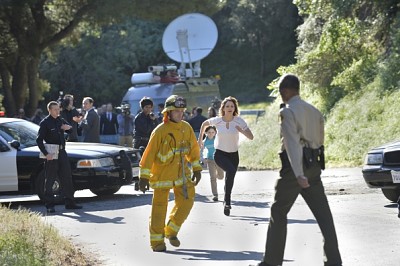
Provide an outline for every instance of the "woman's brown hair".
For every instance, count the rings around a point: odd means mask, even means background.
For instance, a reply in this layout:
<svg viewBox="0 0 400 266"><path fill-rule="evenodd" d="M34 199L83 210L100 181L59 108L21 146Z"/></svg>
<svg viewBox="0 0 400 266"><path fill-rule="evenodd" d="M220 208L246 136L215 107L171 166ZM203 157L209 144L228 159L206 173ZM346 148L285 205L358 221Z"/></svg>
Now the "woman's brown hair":
<svg viewBox="0 0 400 266"><path fill-rule="evenodd" d="M224 116L225 115L225 111L224 113L223 109L228 101L230 101L234 104L235 108L234 113L233 111L233 116L238 116L239 114L238 103L237 99L231 96L227 96L221 103L221 105L219 111L220 116Z"/></svg>

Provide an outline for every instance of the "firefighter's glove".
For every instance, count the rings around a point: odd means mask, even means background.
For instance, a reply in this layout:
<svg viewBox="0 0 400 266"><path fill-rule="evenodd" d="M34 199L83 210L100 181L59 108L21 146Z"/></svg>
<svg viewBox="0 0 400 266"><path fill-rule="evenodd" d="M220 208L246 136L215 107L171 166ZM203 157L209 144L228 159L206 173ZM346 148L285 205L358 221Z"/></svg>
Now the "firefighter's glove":
<svg viewBox="0 0 400 266"><path fill-rule="evenodd" d="M195 182L195 186L196 185L200 182L201 178L201 171L199 170L200 171L195 171L193 172L192 181Z"/></svg>
<svg viewBox="0 0 400 266"><path fill-rule="evenodd" d="M149 186L149 179L145 178L139 178L139 186L140 192L141 190L144 194L146 190L147 190Z"/></svg>

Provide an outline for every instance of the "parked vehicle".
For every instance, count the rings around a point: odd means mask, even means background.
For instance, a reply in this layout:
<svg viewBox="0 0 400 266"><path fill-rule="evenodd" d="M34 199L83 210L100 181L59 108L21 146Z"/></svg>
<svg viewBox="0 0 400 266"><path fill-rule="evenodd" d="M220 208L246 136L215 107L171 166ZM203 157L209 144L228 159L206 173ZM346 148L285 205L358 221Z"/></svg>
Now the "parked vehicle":
<svg viewBox="0 0 400 266"><path fill-rule="evenodd" d="M164 104L166 99L172 95L180 95L186 99L188 108L201 107L206 110L211 106L218 110L220 102L220 93L218 83L220 78L218 75L210 77L202 78L200 65L201 60L209 55L216 45L218 37L218 31L216 26L212 19L200 13L189 13L180 16L170 22L164 32L162 40L162 44L165 54L172 60L180 64L179 68L174 64L148 66L148 73L134 73L131 78L132 86L127 92L122 100L122 104L130 104L131 113L136 115L140 108L139 102L144 96L152 98L155 106L161 103Z"/></svg>
<svg viewBox="0 0 400 266"><path fill-rule="evenodd" d="M380 188L382 191L385 197L391 201L397 201L400 195L400 140L379 146L370 150L366 157L362 171L365 181L370 188Z"/></svg>
<svg viewBox="0 0 400 266"><path fill-rule="evenodd" d="M138 180L139 168L139 163L141 156L140 150L115 145L96 143L84 143L66 142L66 149L71 165L73 184L75 190L90 189L95 195L108 195L116 193L122 186L131 184ZM33 194L37 194L42 200L44 195L44 184L45 180L44 169L44 159L39 158L40 151L36 143L36 139L39 126L31 122L25 120L13 118L0 118L0 192L4 193ZM56 176L56 180L53 186L53 191L56 197L62 199L62 188L59 180Z"/></svg>
<svg viewBox="0 0 400 266"><path fill-rule="evenodd" d="M220 94L219 92L218 79L214 77L206 78L192 78L185 81L181 81L174 83L168 82L154 81L152 79L141 79L135 80L134 77L142 75L153 74L151 73L134 73L132 80L133 86L127 91L122 100L123 104L129 103L131 113L135 115L140 111L140 100L144 97L150 97L153 101L155 107L160 103L164 104L166 99L173 94L183 96L187 101L187 107L202 107L205 111L215 102L219 103Z"/></svg>

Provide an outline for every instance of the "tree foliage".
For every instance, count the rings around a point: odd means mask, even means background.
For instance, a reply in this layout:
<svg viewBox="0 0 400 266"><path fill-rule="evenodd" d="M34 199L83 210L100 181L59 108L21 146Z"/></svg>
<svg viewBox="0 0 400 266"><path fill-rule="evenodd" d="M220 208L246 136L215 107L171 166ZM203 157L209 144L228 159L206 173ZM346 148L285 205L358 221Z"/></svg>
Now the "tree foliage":
<svg viewBox="0 0 400 266"><path fill-rule="evenodd" d="M101 24L114 23L128 16L135 16L150 19L169 19L181 13L196 10L214 13L218 8L221 2L194 0L196 1L168 1L152 0L146 1L124 0L111 1L103 0L3 0L0 5L1 52L0 57L0 74L5 100L4 104L9 115L13 114L17 108L23 107L27 104L28 113L32 113L41 97L42 91L38 77L38 68L41 56L44 51L71 36L84 23L90 26Z"/></svg>
<svg viewBox="0 0 400 266"><path fill-rule="evenodd" d="M301 20L297 13L296 7L289 0L277 1L241 0L228 0L223 8L213 16L219 30L219 40L214 51L204 62L208 73L219 73L222 77L220 84L221 96L235 95L240 101L253 102L266 101L270 93L265 89L265 83L271 81L277 77L276 69L280 66L294 63L294 52L297 44L295 30Z"/></svg>
<svg viewBox="0 0 400 266"><path fill-rule="evenodd" d="M85 34L82 38L80 43L74 46L61 46L58 50L52 53L58 55L52 61L51 54L47 54L41 65L41 75L45 77L51 83L53 88L52 92L48 95L49 99L56 99L59 91L72 94L78 99L86 96L90 96L94 98L97 105L101 103L111 102L115 105L120 104L123 95L131 85L130 80L130 76L135 72L147 72L147 67L155 62L162 63L168 63L167 59L161 48L161 39L165 24L158 22L147 22L129 19L124 23L106 26L105 25L95 37L93 34Z"/></svg>
<svg viewBox="0 0 400 266"><path fill-rule="evenodd" d="M77 96L84 94L93 96L98 104L108 101L119 104L123 93L130 87L130 78L133 72L146 72L149 65L161 63L174 63L164 55L161 45L161 37L167 23L132 18L128 18L123 22L115 23L101 27L91 28L81 35L81 42L74 45L66 43L63 47L52 54L47 54L41 68L41 75L51 83L52 89L50 93L44 95L49 99L57 97L58 90L71 93ZM222 9L212 15L212 19L216 22L219 33L217 45L211 54L202 61L202 76L221 75L220 88L222 96L234 95L244 101L256 101L267 99L268 93L264 87L265 81L276 77L276 67L283 63L293 62L294 52L296 43L294 30L299 22L295 6L286 0L288 5L282 5L280 1L272 2L266 11L274 10L277 15L271 16L264 23L261 18L269 12L258 14L259 10L265 7L263 1L249 1L240 7L242 1L228 0ZM265 32L264 37L268 39L268 43L258 46L256 41L258 32ZM277 17L286 15L287 19L284 23ZM260 60L260 54L266 54L266 60ZM239 24L243 24L246 29L238 30ZM244 16L248 18L249 22L245 22ZM251 19L257 15L260 19ZM247 30L250 35L246 35Z"/></svg>
<svg viewBox="0 0 400 266"><path fill-rule="evenodd" d="M321 108L327 113L340 99L347 95L361 90L374 80L379 74L380 69L377 67L387 56L393 52L394 44L391 36L397 15L398 1L387 0L381 1L366 1L353 0L349 1L333 0L319 1L299 0L295 2L305 20L304 24L298 28L299 44L296 54L298 60L296 64L286 68L282 68L281 72L295 72L301 77L305 89L310 93L318 95Z"/></svg>

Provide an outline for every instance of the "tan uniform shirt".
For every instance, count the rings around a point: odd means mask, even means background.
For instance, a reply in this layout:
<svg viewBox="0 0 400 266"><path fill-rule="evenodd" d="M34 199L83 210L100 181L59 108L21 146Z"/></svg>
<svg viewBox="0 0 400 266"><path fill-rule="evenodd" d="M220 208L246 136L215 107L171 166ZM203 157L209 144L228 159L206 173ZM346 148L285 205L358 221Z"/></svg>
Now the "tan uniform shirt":
<svg viewBox="0 0 400 266"><path fill-rule="evenodd" d="M315 149L320 147L324 142L324 120L320 111L313 106L301 99L300 96L295 96L290 99L286 105L286 108L282 108L280 111L280 123L281 131L282 151L286 150L290 162L294 173L296 177L304 175L303 168L303 153L302 148L305 146Z"/></svg>

